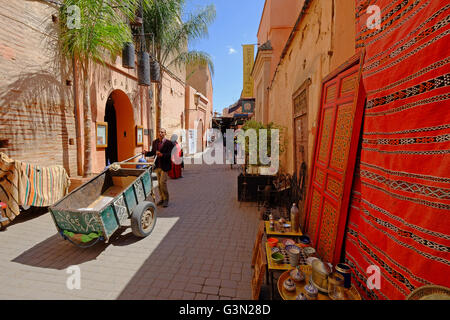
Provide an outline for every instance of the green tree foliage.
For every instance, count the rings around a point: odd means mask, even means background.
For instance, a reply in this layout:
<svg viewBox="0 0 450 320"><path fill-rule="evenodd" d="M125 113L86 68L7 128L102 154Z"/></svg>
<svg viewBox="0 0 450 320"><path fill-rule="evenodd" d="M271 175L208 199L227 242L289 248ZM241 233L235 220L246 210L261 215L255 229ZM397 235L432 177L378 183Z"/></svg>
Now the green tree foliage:
<svg viewBox="0 0 450 320"><path fill-rule="evenodd" d="M271 148L272 144L272 138L271 129L279 130L279 151L280 155L285 152L286 146L286 140L285 138L286 128L282 126L277 125L271 122L266 125L262 123L255 120L247 120L242 127L242 129L244 132L248 130L254 130L256 133L257 141L256 145L250 143L250 139L240 135L241 141L237 141L242 144L245 143L246 162L248 161L250 154L257 155L257 165L264 166L261 162L260 159L259 149L260 145L260 130L267 130L267 156L270 157L272 156L272 152ZM241 139L245 139L245 142L243 140Z"/></svg>
<svg viewBox="0 0 450 320"><path fill-rule="evenodd" d="M60 10L60 49L63 55L73 60L82 69L83 98L84 138L85 145L84 160L84 177L92 174L91 141L92 128L90 92L90 85L89 81L90 71L93 62L103 63L108 55L115 57L120 53L124 43L132 41L132 34L127 20L134 20L139 0L64 0ZM148 5L149 1L143 0Z"/></svg>
<svg viewBox="0 0 450 320"><path fill-rule="evenodd" d="M197 12L189 14L184 14L185 6L185 0L158 0L144 5L144 28L145 34L152 34L146 37L146 47L149 51L152 58L156 60L161 66L161 79L166 68L173 65L183 69L186 65L197 66L208 66L212 74L214 74L214 67L210 55L205 52L187 49L188 43L194 40L207 37L209 25L214 21L216 13L214 5L209 5L202 8ZM161 126L162 86L162 82L158 83L157 102L157 110L156 114L157 122L157 131ZM184 22L182 17L187 17Z"/></svg>

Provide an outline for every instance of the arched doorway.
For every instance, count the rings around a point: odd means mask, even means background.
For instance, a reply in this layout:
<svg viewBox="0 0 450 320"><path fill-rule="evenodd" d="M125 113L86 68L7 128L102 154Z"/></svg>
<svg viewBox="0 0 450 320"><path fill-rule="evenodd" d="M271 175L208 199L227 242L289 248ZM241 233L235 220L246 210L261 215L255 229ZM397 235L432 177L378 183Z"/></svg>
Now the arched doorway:
<svg viewBox="0 0 450 320"><path fill-rule="evenodd" d="M109 96L106 105L105 112L104 121L108 123L108 130L107 134L108 140L107 144L108 146L105 151L105 164L108 165L118 161L117 135L117 128L116 111L114 106L114 102L111 96Z"/></svg>
<svg viewBox="0 0 450 320"><path fill-rule="evenodd" d="M122 90L114 90L108 98L105 109L104 121L108 123L108 146L105 151L105 164L122 161L133 156L135 151L135 144L136 140L135 135L135 125L133 109L129 98Z"/></svg>

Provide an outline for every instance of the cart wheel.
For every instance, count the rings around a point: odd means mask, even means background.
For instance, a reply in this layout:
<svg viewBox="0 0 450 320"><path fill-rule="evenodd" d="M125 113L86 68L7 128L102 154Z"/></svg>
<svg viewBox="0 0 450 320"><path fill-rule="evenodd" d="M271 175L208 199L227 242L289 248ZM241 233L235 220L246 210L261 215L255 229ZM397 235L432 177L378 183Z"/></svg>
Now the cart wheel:
<svg viewBox="0 0 450 320"><path fill-rule="evenodd" d="M157 215L156 217L157 210L155 204L152 202L144 201L136 206L131 217L131 227L132 231L135 236L143 238L148 236L152 231L156 223Z"/></svg>

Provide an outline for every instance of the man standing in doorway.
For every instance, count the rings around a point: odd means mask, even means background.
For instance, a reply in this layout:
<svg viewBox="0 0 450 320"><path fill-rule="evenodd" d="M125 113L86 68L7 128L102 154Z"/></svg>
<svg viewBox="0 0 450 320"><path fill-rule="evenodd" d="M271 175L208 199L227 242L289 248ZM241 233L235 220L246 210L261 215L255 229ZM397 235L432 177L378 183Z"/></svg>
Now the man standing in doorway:
<svg viewBox="0 0 450 320"><path fill-rule="evenodd" d="M152 150L149 152L144 150L143 154L147 157L157 156L155 164L155 172L157 175L158 185L160 197L160 201L156 204L164 207L168 207L169 197L167 186L167 172L171 170L171 154L173 146L172 142L165 138L166 134L166 130L162 127L159 132L159 136L158 139L154 140L152 144Z"/></svg>

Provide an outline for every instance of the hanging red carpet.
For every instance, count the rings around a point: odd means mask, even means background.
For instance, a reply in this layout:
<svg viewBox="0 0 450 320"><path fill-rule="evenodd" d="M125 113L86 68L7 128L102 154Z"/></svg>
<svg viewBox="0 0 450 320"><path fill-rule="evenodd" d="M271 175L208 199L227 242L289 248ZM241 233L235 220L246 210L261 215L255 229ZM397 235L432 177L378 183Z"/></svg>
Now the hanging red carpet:
<svg viewBox="0 0 450 320"><path fill-rule="evenodd" d="M354 282L365 299L403 299L414 289L429 284L441 285L450 287L450 154L450 72L449 59L450 5L449 1L423 0L356 0L356 15L357 19L356 44L358 49L365 48L366 54L362 75L367 97L362 133L361 149L355 173L345 243L345 260L354 270ZM367 289L368 269L371 265L379 267L381 274L380 289ZM377 5L382 10L379 28L368 28L367 19L373 14L367 14L368 5Z"/></svg>

